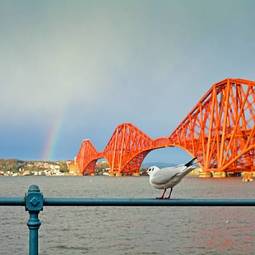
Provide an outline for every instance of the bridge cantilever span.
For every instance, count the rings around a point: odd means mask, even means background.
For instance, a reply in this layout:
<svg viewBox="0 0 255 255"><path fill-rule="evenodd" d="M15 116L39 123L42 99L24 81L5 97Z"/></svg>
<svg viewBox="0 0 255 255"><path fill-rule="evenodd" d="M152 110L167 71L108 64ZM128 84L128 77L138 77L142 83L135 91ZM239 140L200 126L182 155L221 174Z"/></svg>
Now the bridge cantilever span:
<svg viewBox="0 0 255 255"><path fill-rule="evenodd" d="M229 78L214 84L208 91L198 102L191 111L168 137L161 137L153 139L140 130L131 123L124 123L116 127L114 132L103 152L98 153L89 140L85 140L82 144L76 158L76 163L79 169L82 174L93 174L97 159L104 157L108 162L111 168L110 173L113 175L130 174L139 174L139 170L142 162L149 152L156 149L173 146L176 146L181 148L191 155L198 158L199 163L204 172L218 172L223 173L228 172L255 171L255 164L254 160L255 152L255 82L242 79L235 79Z"/></svg>
<svg viewBox="0 0 255 255"><path fill-rule="evenodd" d="M231 172L254 171L255 125L255 82L242 79L226 79L213 85L209 91L203 96L187 116L171 134L170 138L176 146L182 147L197 157L204 171L223 172Z"/></svg>
<svg viewBox="0 0 255 255"><path fill-rule="evenodd" d="M124 123L117 126L103 152L97 152L95 148L92 144L88 139L84 140L77 155L76 159L76 163L80 171L84 175L93 175L96 163L99 158L105 158L108 162L110 166L110 175L139 175L140 168L143 161L149 152L155 149L161 148L169 146L169 137L161 137L154 140L136 127L131 123Z"/></svg>

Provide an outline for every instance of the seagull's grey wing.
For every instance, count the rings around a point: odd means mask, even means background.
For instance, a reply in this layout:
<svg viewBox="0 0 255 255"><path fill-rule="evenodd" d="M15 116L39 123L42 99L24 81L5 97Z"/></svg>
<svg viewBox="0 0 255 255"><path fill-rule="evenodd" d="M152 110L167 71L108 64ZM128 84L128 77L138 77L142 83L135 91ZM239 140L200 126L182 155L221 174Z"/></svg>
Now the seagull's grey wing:
<svg viewBox="0 0 255 255"><path fill-rule="evenodd" d="M164 168L157 172L151 176L151 181L153 184L160 185L168 183L168 182L179 174L180 170L179 168L174 168L170 167L172 168Z"/></svg>

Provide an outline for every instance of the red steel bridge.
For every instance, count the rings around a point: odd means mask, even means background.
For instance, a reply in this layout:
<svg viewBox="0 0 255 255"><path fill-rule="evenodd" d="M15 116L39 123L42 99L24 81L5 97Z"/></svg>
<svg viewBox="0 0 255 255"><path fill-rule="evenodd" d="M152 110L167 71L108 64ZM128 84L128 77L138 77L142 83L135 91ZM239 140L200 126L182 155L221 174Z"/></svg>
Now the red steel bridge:
<svg viewBox="0 0 255 255"><path fill-rule="evenodd" d="M195 106L170 135L153 139L131 123L123 123L116 127L108 143L102 152L98 152L90 140L84 140L76 157L75 162L81 174L86 175L91 175L95 172L96 161L100 158L105 158L109 163L111 175L130 175L139 174L140 167L145 157L153 150L166 147L179 147L187 152L193 157L197 157L200 166L204 172L217 173L251 171L255 171L255 82L242 79L235 79L229 78L212 85L208 92L201 98Z"/></svg>

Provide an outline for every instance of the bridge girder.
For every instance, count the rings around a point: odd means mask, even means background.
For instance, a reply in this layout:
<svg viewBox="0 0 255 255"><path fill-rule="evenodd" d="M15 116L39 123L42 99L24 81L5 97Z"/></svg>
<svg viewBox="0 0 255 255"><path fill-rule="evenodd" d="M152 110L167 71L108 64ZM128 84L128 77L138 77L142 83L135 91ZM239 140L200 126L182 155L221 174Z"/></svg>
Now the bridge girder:
<svg viewBox="0 0 255 255"><path fill-rule="evenodd" d="M97 152L95 148L89 140L84 140L76 158L77 165L82 173L91 174L93 173L97 159L103 157L107 159L111 169L111 174L125 174L130 175L138 172L143 160L150 151L165 147L176 146L183 149L193 156L196 156L200 165L204 171L246 171L255 170L255 86L255 82L242 79L226 79L213 85L172 133L167 137L161 137L154 140L131 123L124 123L117 126L103 152Z"/></svg>

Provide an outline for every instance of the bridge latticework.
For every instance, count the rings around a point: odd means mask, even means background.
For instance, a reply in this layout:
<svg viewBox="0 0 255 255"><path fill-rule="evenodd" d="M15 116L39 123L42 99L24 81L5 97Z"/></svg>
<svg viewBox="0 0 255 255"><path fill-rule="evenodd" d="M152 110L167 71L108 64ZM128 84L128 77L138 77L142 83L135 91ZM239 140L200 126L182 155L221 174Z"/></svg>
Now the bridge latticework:
<svg viewBox="0 0 255 255"><path fill-rule="evenodd" d="M112 174L129 174L138 173L143 160L150 151L155 149L172 146L177 146L182 148L193 156L197 157L200 165L204 171L229 171L233 172L248 171L254 170L255 166L254 158L255 152L255 82L241 79L226 79L213 85L207 93L202 97L191 111L171 134L167 137L162 137L155 139L151 138L132 124L126 123L119 125L114 132L103 152L98 153L90 141L86 139L82 144L76 159L77 164L81 172L91 174L94 170L97 158L103 157L108 160Z"/></svg>

